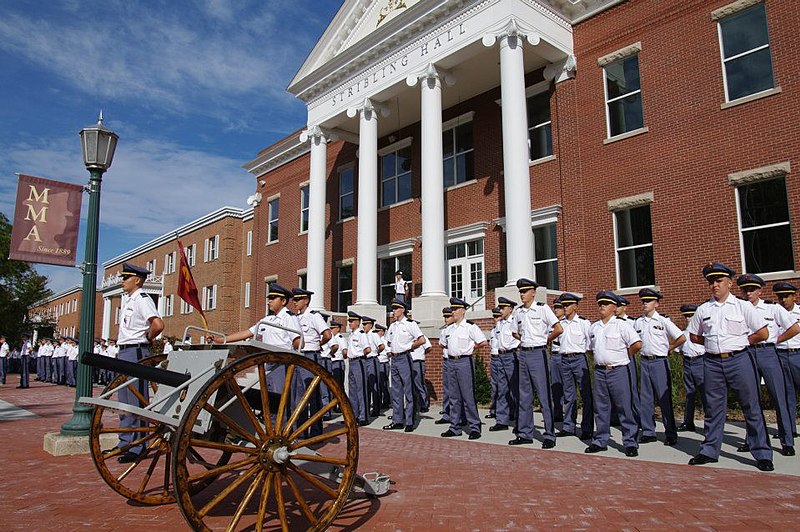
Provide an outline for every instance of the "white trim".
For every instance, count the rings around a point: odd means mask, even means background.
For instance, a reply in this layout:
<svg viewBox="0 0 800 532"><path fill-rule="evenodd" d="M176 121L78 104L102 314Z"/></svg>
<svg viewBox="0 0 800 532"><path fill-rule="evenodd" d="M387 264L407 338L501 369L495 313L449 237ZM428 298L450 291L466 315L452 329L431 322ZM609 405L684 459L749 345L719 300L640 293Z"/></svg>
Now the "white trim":
<svg viewBox="0 0 800 532"><path fill-rule="evenodd" d="M789 244L792 249L792 257L794 262L794 247L791 235L791 207L789 204L789 218L784 222L761 225L747 228L743 228L741 215L740 190L741 186L744 186L773 178L784 178L784 192L788 195L788 187L785 178L786 173L780 173L770 177L766 177L762 179L754 179L750 181L742 181L735 188L735 207L737 218L737 233L739 242L740 260L742 267L743 273L750 273L747 267L743 234L746 231L758 230L772 227L789 225L790 229L790 237ZM775 272L759 273L757 274L765 280L790 278L787 274L794 273L789 270ZM764 167L755 171L762 170L769 167ZM770 275L770 279L766 278Z"/></svg>
<svg viewBox="0 0 800 532"><path fill-rule="evenodd" d="M720 105L720 109L726 109L744 104L781 93L783 89L779 86L777 86L757 93L752 94L733 100L725 102Z"/></svg>
<svg viewBox="0 0 800 532"><path fill-rule="evenodd" d="M447 121L442 123L442 132L467 123L472 122L476 111L470 111L451 119Z"/></svg>
<svg viewBox="0 0 800 532"><path fill-rule="evenodd" d="M416 242L416 239L413 238L409 239L405 239L378 246L376 255L378 260L381 260L395 257L413 253Z"/></svg>
<svg viewBox="0 0 800 532"><path fill-rule="evenodd" d="M278 278L278 276L277 274L273 274L264 277L264 280L266 283L277 282Z"/></svg>
<svg viewBox="0 0 800 532"><path fill-rule="evenodd" d="M647 126L643 126L643 127L633 130L611 137L609 137L603 140L603 144L605 145L609 144L629 138L633 137L649 132L649 128ZM606 104L606 112L608 107Z"/></svg>
<svg viewBox="0 0 800 532"><path fill-rule="evenodd" d="M548 162L552 161L556 159L555 155L549 155L545 157L544 157L534 160L529 160L529 167L531 167Z"/></svg>
<svg viewBox="0 0 800 532"><path fill-rule="evenodd" d="M338 268L354 265L355 261L354 257L350 257L335 262L335 266Z"/></svg>
<svg viewBox="0 0 800 532"><path fill-rule="evenodd" d="M251 285L250 281L246 281L245 283L244 290L244 295L243 304L244 308L249 308L250 306L251 300L250 302L251 296Z"/></svg>
<svg viewBox="0 0 800 532"><path fill-rule="evenodd" d="M478 183L477 178L473 177L475 178L468 180L452 185L445 187L444 190L446 192L456 189L475 184ZM467 152L463 152L461 153L465 153Z"/></svg>
<svg viewBox="0 0 800 532"><path fill-rule="evenodd" d="M619 247L618 240L617 220L616 215L623 211L650 205L653 202L652 201L643 201L640 203L631 203L624 207L613 210L609 208L612 219L612 226L614 241L614 253L616 281L616 291L627 291L635 288L637 290L646 287L651 287L654 285L642 285L634 287L621 287L620 276L619 251L649 247L654 249L652 229L652 212L650 213L651 233L651 242L648 244L638 244L630 246ZM650 193L646 193L639 196L633 196L626 198L622 198L622 200L629 200L638 201L639 199L644 200ZM653 265L655 269L655 255L653 252Z"/></svg>
<svg viewBox="0 0 800 532"><path fill-rule="evenodd" d="M380 157L391 153L407 147L411 146L414 138L410 136L405 138L388 145L382 148L377 151L377 155Z"/></svg>
<svg viewBox="0 0 800 532"><path fill-rule="evenodd" d="M450 229L445 232L445 246L472 241L480 239L484 239L489 226L489 222L479 222Z"/></svg>
<svg viewBox="0 0 800 532"><path fill-rule="evenodd" d="M384 206L378 208L376 212L381 212L389 210L393 208L402 206L413 202L415 198L411 197L413 198L406 199L399 202Z"/></svg>
<svg viewBox="0 0 800 532"><path fill-rule="evenodd" d="M558 218L562 212L562 208L560 204L555 204L550 206L531 210L531 226L532 228L559 222ZM499 227L504 233L506 230L506 217L502 217L493 220L494 224Z"/></svg>

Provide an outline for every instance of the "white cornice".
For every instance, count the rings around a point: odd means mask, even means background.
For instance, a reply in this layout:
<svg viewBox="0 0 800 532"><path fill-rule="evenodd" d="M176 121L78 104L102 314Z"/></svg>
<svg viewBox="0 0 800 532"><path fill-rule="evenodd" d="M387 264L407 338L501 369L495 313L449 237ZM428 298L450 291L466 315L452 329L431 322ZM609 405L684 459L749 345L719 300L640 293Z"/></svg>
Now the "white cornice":
<svg viewBox="0 0 800 532"><path fill-rule="evenodd" d="M260 154L257 158L242 165L244 169L251 173L257 178L289 162L302 156L310 151L310 142L301 140L301 135L297 134L292 134L270 147Z"/></svg>

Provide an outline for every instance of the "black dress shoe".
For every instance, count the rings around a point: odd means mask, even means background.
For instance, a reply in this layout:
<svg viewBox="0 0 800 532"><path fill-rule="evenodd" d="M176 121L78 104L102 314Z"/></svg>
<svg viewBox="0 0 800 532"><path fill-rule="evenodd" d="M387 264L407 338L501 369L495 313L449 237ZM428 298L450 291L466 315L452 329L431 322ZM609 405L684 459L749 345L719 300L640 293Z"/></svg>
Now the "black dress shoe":
<svg viewBox="0 0 800 532"><path fill-rule="evenodd" d="M426 408L420 408L419 412L423 413L427 413L429 412L429 408L425 407Z"/></svg>
<svg viewBox="0 0 800 532"><path fill-rule="evenodd" d="M780 435L776 433L772 435L772 439L779 439L780 437Z"/></svg>
<svg viewBox="0 0 800 532"><path fill-rule="evenodd" d="M532 444L534 440L527 438L525 438L517 436L514 440L509 440L508 444L513 446L527 444Z"/></svg>
<svg viewBox="0 0 800 532"><path fill-rule="evenodd" d="M505 424L500 424L498 423L488 428L490 429L487 429L492 432L508 430L509 426Z"/></svg>
<svg viewBox="0 0 800 532"><path fill-rule="evenodd" d="M556 441L554 440L544 440L541 447L543 449L550 449L555 447L556 445Z"/></svg>
<svg viewBox="0 0 800 532"><path fill-rule="evenodd" d="M696 430L696 426L692 424L681 423L677 428L676 430L679 432L692 432Z"/></svg>
<svg viewBox="0 0 800 532"><path fill-rule="evenodd" d="M438 425L449 424L450 424L450 421L443 419L439 419L434 422L434 423Z"/></svg>
<svg viewBox="0 0 800 532"><path fill-rule="evenodd" d="M370 422L366 420L361 420L363 421L358 421L358 426L365 426L369 425Z"/></svg>
<svg viewBox="0 0 800 532"><path fill-rule="evenodd" d="M787 446L783 445L781 451L780 451L782 455L787 456L795 456L795 450L793 446Z"/></svg>
<svg viewBox="0 0 800 532"><path fill-rule="evenodd" d="M408 425L404 427L404 432L413 432L414 430L414 426L412 425Z"/></svg>
<svg viewBox="0 0 800 532"><path fill-rule="evenodd" d="M449 429L445 432L441 433L441 437L449 438L450 437L456 437L461 435L459 434L458 434Z"/></svg>
<svg viewBox="0 0 800 532"><path fill-rule="evenodd" d="M404 429L404 425L401 423L392 423L382 427L383 430L397 430Z"/></svg>
<svg viewBox="0 0 800 532"><path fill-rule="evenodd" d="M496 418L496 414L490 413L483 416L487 419L492 419Z"/></svg>
<svg viewBox="0 0 800 532"><path fill-rule="evenodd" d="M108 449L102 450L102 455L106 455L114 452L117 451L118 448L117 447L113 447Z"/></svg>
<svg viewBox="0 0 800 532"><path fill-rule="evenodd" d="M471 431L468 437L469 440L475 440L480 438L481 437L481 433L477 431Z"/></svg>
<svg viewBox="0 0 800 532"><path fill-rule="evenodd" d="M129 451L121 455L117 459L119 463L132 463L138 460L140 455Z"/></svg>
<svg viewBox="0 0 800 532"><path fill-rule="evenodd" d="M586 431L582 431L580 436L580 440L588 440L592 438L592 432Z"/></svg>
<svg viewBox="0 0 800 532"><path fill-rule="evenodd" d="M745 453L750 452L750 447L748 443L745 443L737 447L736 451L740 453Z"/></svg>
<svg viewBox="0 0 800 532"><path fill-rule="evenodd" d="M712 463L717 463L719 459L712 458L704 454L700 453L689 460L688 465L702 465Z"/></svg>
<svg viewBox="0 0 800 532"><path fill-rule="evenodd" d="M573 432L561 430L554 434L557 436L555 437L560 437L575 436L575 433Z"/></svg>
<svg viewBox="0 0 800 532"><path fill-rule="evenodd" d="M641 444L652 443L657 441L657 438L654 436L649 436L643 435L639 437L639 443Z"/></svg>
<svg viewBox="0 0 800 532"><path fill-rule="evenodd" d="M774 465L772 461L767 459L757 460L757 468L762 471L774 471Z"/></svg>
<svg viewBox="0 0 800 532"><path fill-rule="evenodd" d="M671 438L669 437L665 439L664 444L666 446L675 446L677 443L677 438Z"/></svg>
<svg viewBox="0 0 800 532"><path fill-rule="evenodd" d="M584 453L589 454L596 453L607 450L607 446L600 446L593 443L588 446L588 447L584 449Z"/></svg>
<svg viewBox="0 0 800 532"><path fill-rule="evenodd" d="M638 456L638 449L635 447L626 447L624 452L627 457L634 457Z"/></svg>

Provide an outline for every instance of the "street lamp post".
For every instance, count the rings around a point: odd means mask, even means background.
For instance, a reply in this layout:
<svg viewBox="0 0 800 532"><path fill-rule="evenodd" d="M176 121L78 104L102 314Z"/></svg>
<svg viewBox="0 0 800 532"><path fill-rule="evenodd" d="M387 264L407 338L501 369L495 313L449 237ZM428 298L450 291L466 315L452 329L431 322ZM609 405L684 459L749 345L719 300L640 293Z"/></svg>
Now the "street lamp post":
<svg viewBox="0 0 800 532"><path fill-rule="evenodd" d="M81 129L80 134L84 163L90 174L90 180L87 188L89 195L89 206L83 268L82 303L80 321L79 353L75 402L73 408L73 417L62 425L61 434L67 436L84 436L89 434L91 419L91 407L77 402L80 397L91 397L92 391L90 368L81 362L81 355L93 349L95 313L95 299L97 267L99 216L101 181L103 173L111 166L118 138L117 134L103 127L101 110L97 124Z"/></svg>

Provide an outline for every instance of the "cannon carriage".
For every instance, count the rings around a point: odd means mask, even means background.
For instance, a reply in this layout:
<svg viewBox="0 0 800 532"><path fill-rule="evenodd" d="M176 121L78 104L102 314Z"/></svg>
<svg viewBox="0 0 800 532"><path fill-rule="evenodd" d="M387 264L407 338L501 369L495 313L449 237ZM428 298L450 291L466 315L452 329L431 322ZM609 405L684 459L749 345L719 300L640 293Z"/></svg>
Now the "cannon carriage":
<svg viewBox="0 0 800 532"><path fill-rule="evenodd" d="M100 475L110 487L122 495L145 506L177 502L188 524L195 530L244 529L325 530L345 505L354 485L373 497L388 492L389 478L376 472L360 476L356 473L358 458L358 426L343 388L323 367L297 353L252 340L244 342L188 346L165 355L155 355L133 363L85 353L82 362L114 371L118 374L98 398L82 397L80 402L94 406L90 436L90 452ZM317 412L309 413L308 406L314 393L326 386L331 400ZM301 397L292 399L292 381L302 379L305 390ZM118 460L134 448L144 450L131 461ZM312 428L324 419L321 434ZM119 396L127 392L127 401Z"/></svg>

